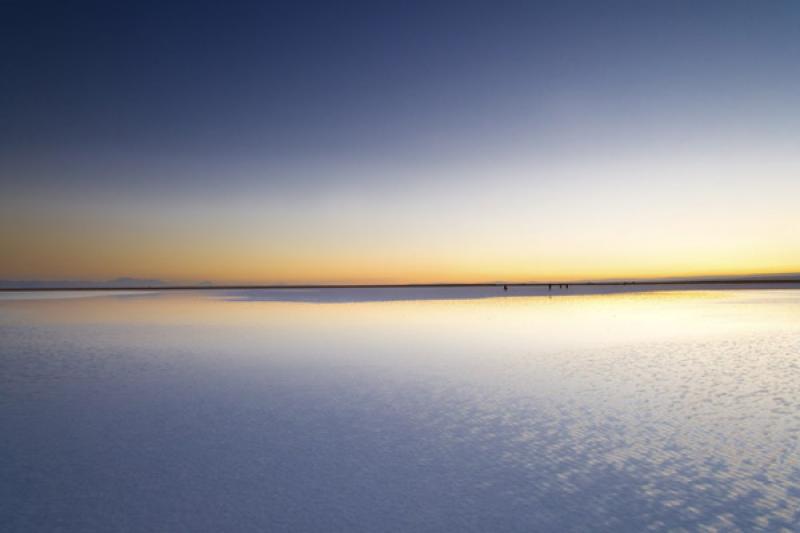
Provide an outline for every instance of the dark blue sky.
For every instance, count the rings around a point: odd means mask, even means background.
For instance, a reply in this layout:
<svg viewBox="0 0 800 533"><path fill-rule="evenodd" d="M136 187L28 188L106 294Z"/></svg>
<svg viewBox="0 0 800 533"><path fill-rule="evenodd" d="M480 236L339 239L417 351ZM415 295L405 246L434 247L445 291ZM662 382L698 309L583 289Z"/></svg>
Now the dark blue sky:
<svg viewBox="0 0 800 533"><path fill-rule="evenodd" d="M203 153L209 150L280 157L366 151L388 155L426 149L465 149L482 142L502 140L529 123L553 121L551 102L565 91L586 93L604 113L637 113L654 98L658 105L722 107L768 80L779 94L784 79L796 89L800 22L797 4L742 2L499 2L291 3L247 2L7 2L2 3L2 144L5 149L30 153L100 147L125 152Z"/></svg>

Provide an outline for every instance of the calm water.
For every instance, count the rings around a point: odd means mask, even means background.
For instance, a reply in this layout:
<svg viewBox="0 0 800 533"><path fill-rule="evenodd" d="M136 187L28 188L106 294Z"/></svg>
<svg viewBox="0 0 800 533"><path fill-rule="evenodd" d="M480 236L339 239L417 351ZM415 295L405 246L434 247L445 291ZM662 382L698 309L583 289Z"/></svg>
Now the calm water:
<svg viewBox="0 0 800 533"><path fill-rule="evenodd" d="M0 305L0 531L96 530L149 531L490 531L628 531L713 528L724 530L800 529L800 290L754 290L531 297L391 299L379 295L326 298L284 293L67 294L35 299L4 295Z"/></svg>

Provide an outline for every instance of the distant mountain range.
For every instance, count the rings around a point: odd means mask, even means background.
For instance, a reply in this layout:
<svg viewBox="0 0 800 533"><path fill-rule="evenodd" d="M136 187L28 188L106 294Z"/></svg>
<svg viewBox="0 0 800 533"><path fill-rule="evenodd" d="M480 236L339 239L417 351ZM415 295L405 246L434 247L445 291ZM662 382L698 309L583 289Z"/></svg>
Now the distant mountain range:
<svg viewBox="0 0 800 533"><path fill-rule="evenodd" d="M608 278L600 280L586 280L581 283L591 282L600 283L607 282L611 283L622 282L635 282L639 283L654 282L678 282L685 281L700 282L708 280L733 281L748 280L771 280L800 279L800 272L760 274L759 273L740 275L706 275L639 278Z"/></svg>
<svg viewBox="0 0 800 533"><path fill-rule="evenodd" d="M166 285L166 282L156 279L145 279L126 277L121 277L111 280L96 281L76 280L0 280L0 289L25 288L29 288L44 289L52 287L67 288L86 288L99 287L130 288L157 287Z"/></svg>

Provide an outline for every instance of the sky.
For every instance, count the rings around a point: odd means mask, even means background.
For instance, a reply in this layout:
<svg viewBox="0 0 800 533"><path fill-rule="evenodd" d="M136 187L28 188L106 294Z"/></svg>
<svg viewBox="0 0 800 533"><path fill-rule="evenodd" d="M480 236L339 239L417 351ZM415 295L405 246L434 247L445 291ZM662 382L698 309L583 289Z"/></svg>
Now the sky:
<svg viewBox="0 0 800 533"><path fill-rule="evenodd" d="M325 2L45 2L5 0L0 11L0 279L110 279L124 276L167 280L258 283L368 283L532 281L800 272L800 4L793 2Z"/></svg>

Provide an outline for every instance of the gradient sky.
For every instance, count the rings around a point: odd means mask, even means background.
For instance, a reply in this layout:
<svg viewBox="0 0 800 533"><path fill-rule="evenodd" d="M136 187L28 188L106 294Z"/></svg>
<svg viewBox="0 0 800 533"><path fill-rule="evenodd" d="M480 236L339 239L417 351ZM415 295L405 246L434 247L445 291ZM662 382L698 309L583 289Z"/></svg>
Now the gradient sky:
<svg viewBox="0 0 800 533"><path fill-rule="evenodd" d="M370 282L507 281L787 272L800 270L800 5L796 2L372 2L358 3L51 2L5 0L0 11L0 279L105 279L127 276L186 281L249 282Z"/></svg>

